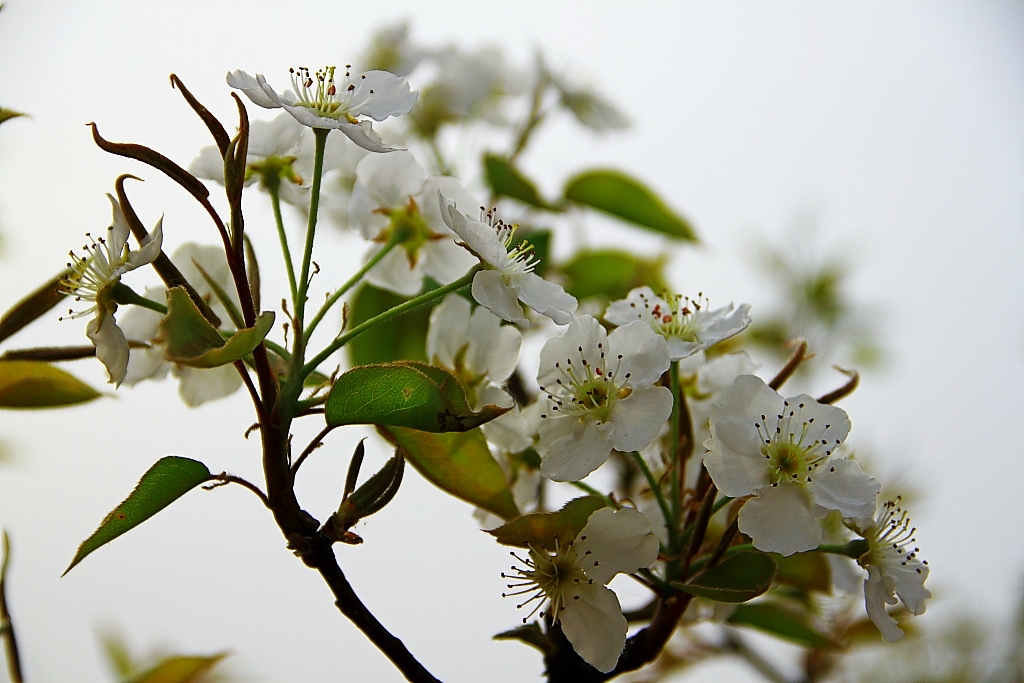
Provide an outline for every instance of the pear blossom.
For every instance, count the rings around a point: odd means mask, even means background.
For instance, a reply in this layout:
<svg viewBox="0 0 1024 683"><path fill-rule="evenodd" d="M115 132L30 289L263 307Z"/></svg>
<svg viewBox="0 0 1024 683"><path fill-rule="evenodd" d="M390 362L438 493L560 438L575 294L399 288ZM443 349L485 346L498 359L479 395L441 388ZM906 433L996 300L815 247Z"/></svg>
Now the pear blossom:
<svg viewBox="0 0 1024 683"><path fill-rule="evenodd" d="M376 286L404 296L413 296L421 290L424 276L430 276L444 285L463 275L474 263L472 256L456 244L454 235L442 219L435 197L441 190L465 195L456 179L445 176L427 176L423 168L410 152L398 151L392 154L365 156L356 167L356 177L349 204L349 226L359 230L364 237L378 243L367 256L371 256L382 248L383 244L394 237L401 238L400 248L392 249L367 275L366 280Z"/></svg>
<svg viewBox="0 0 1024 683"><path fill-rule="evenodd" d="M87 233L90 243L82 248L87 253L83 258L70 251L71 262L66 265L72 272L62 279L60 284L64 292L79 301L92 302L90 307L77 311L68 311L71 319L93 314L93 318L87 325L86 334L96 347L96 355L108 371L109 382L119 386L124 379L129 359L129 348L124 334L113 318L118 306L113 294L123 274L152 262L161 253L162 237L162 218L136 251L129 250L127 241L130 230L120 206L115 198L108 194L113 213L112 224L107 230L106 237L94 239Z"/></svg>
<svg viewBox="0 0 1024 683"><path fill-rule="evenodd" d="M649 566L658 558L659 542L652 533L648 520L638 511L627 508L616 510L602 508L592 513L578 537L570 540L554 539L553 548L531 546L526 557L512 554L524 567L513 567L511 572L501 576L510 580L508 596L529 595L519 608L534 604L533 611L523 621L538 612L560 624L563 632L579 656L602 673L614 668L625 645L627 623L616 594L605 586L617 573L630 573Z"/></svg>
<svg viewBox="0 0 1024 683"><path fill-rule="evenodd" d="M336 67L327 66L313 74L305 67L290 69L292 88L280 94L270 86L262 74L252 75L240 70L227 73L228 85L245 93L254 104L268 109L283 108L301 124L314 128L340 130L359 146L373 152L386 152L394 150L384 143L368 121L357 117L365 116L379 122L389 117L407 113L415 103L417 95L411 91L407 80L385 71L369 71L362 73L353 73L349 64L340 83L335 80Z"/></svg>
<svg viewBox="0 0 1024 683"><path fill-rule="evenodd" d="M163 315L150 309L132 307L124 316L121 325L127 338L138 343L138 347L131 349L124 382L130 386L147 379L161 379L171 372L179 379L179 393L185 403L191 407L229 395L242 386L242 380L234 366L229 364L212 368L196 368L177 365L163 359L165 347L161 335L160 325ZM225 321L228 317L227 312L215 295L203 272L238 306L238 302L230 271L222 248L188 242L180 246L171 256L171 260L218 317ZM166 287L156 287L145 290L144 296L157 301L165 299Z"/></svg>
<svg viewBox="0 0 1024 683"><path fill-rule="evenodd" d="M869 573L864 582L865 605L868 616L876 626L886 642L897 642L905 636L896 621L886 610L886 605L894 605L901 600L910 613L917 616L925 612L925 600L931 597L931 593L923 585L929 574L928 562L918 559L919 549L914 545L916 528L912 527L908 514L900 505L901 499L886 501L873 519L859 520L847 520L847 524L863 537L867 544L867 551L856 561Z"/></svg>
<svg viewBox="0 0 1024 683"><path fill-rule="evenodd" d="M739 529L750 537L757 549L788 555L817 547L824 537L819 520L830 510L838 510L846 517L865 517L873 515L879 482L863 472L856 460L831 457L849 433L850 423L847 413L838 407L822 404L805 394L785 399L754 375L740 375L710 409L710 438L703 443L709 452L703 462L721 493L734 498L752 496L741 508L738 519Z"/></svg>
<svg viewBox="0 0 1024 683"><path fill-rule="evenodd" d="M303 133L310 130L300 124L285 111L269 121L255 120L251 122L248 143L246 165L246 185L256 180L259 166L270 160L278 160L287 171L286 179L295 184L302 184L304 179L293 167L297 154L300 139ZM219 149L215 144L200 149L198 156L189 164L188 171L199 178L211 180L223 184L224 180L224 160Z"/></svg>
<svg viewBox="0 0 1024 683"><path fill-rule="evenodd" d="M438 192L438 200L444 222L463 240L463 245L492 268L476 273L472 285L472 294L475 300L504 320L526 326L530 323L523 314L519 301L536 311L551 318L556 324L563 325L571 321L579 302L559 285L545 280L532 271L540 261L532 252L534 247L524 240L516 247L514 240L518 224L509 225L498 219L494 212L481 210L481 220L472 219L458 210L454 201Z"/></svg>
<svg viewBox="0 0 1024 683"><path fill-rule="evenodd" d="M604 316L607 321L616 325L623 325L634 320L643 320L656 332L668 340L672 360L678 361L743 331L750 323L749 304L744 304L736 308L732 305L710 311L708 301L700 295L695 300L685 296L673 295L663 298L656 295L650 287L644 286L630 291L625 299L614 302L609 306Z"/></svg>
<svg viewBox="0 0 1024 683"><path fill-rule="evenodd" d="M427 335L427 355L431 363L451 369L466 390L471 408L477 411L486 404L509 408L514 406L513 398L500 387L512 375L518 363L523 336L518 329L509 325L502 326L500 319L481 306L472 311L470 302L457 294L450 294L432 310Z"/></svg>
<svg viewBox="0 0 1024 683"><path fill-rule="evenodd" d="M585 477L605 462L613 449L629 452L646 448L661 430L672 411L672 392L667 388L656 385L670 364L667 343L644 323L639 321L617 328L610 335L592 316L583 316L572 321L561 334L548 340L541 351L538 381L547 401L542 417L538 450L542 458L541 472L544 476L557 481L576 481Z"/></svg>

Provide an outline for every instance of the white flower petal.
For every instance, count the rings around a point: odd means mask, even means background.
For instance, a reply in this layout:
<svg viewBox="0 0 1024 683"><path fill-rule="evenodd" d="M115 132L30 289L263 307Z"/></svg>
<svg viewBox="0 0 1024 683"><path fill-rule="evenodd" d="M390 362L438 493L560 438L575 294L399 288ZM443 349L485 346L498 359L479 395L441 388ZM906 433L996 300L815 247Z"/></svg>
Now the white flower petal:
<svg viewBox="0 0 1024 683"><path fill-rule="evenodd" d="M421 248L424 264L424 274L433 278L443 285L452 282L465 274L477 261L470 253L456 244L453 237L445 237L439 239L431 240Z"/></svg>
<svg viewBox="0 0 1024 683"><path fill-rule="evenodd" d="M578 655L597 670L604 672L612 671L624 647L628 625L622 613L617 596L608 588L596 582L592 584L580 583L573 596L567 600L559 615L559 621L564 633Z"/></svg>
<svg viewBox="0 0 1024 683"><path fill-rule="evenodd" d="M863 472L856 461L848 459L837 459L824 464L817 471L811 484L815 502L822 507L832 510L839 510L844 517L869 517L874 514L877 496L881 489L881 485L877 480Z"/></svg>
<svg viewBox="0 0 1024 683"><path fill-rule="evenodd" d="M477 273L474 277L471 290L474 298L478 303L487 308L500 318L527 327L529 326L529 321L524 315L515 291L505 286L500 272L492 270L485 270Z"/></svg>
<svg viewBox="0 0 1024 683"><path fill-rule="evenodd" d="M629 385L651 384L658 381L670 366L670 361L667 344L664 338L652 331L650 327L641 321L636 321L612 330L608 337L612 358L621 357L616 375L623 380L628 376Z"/></svg>
<svg viewBox="0 0 1024 683"><path fill-rule="evenodd" d="M471 313L471 303L458 294L449 294L431 311L426 342L428 359L449 368L455 367L455 357L468 342L460 332L468 329Z"/></svg>
<svg viewBox="0 0 1024 683"><path fill-rule="evenodd" d="M191 407L196 407L208 401L219 399L229 395L241 387L242 381L238 372L232 364L207 369L193 368L185 366L180 366L177 371L180 380L179 393L185 403Z"/></svg>
<svg viewBox="0 0 1024 683"><path fill-rule="evenodd" d="M241 70L236 70L227 74L226 79L228 85L245 93L254 104L261 107L271 109L281 107L281 97L270 88L271 95L267 91L270 85L266 85L265 78L262 84L258 79Z"/></svg>
<svg viewBox="0 0 1024 683"><path fill-rule="evenodd" d="M895 619L889 615L886 609L886 604L896 604L897 600L892 594L891 589L886 585L886 580L877 567L868 567L869 578L864 581L865 603L866 612L871 620L879 630L884 640L890 643L899 642L905 636Z"/></svg>
<svg viewBox="0 0 1024 683"><path fill-rule="evenodd" d="M365 72L352 82L358 87L355 97L363 96L361 91L365 91L366 99L359 105L352 107L351 114L355 116L365 115L377 121L382 121L389 117L407 113L415 104L418 94L411 91L409 83L406 79L386 71L375 70Z"/></svg>
<svg viewBox="0 0 1024 683"><path fill-rule="evenodd" d="M499 268L504 267L508 259L507 250L499 239L495 230L490 226L478 220L472 219L458 210L454 202L439 192L438 197L440 212L447 226L452 229L467 246L471 250L488 264Z"/></svg>
<svg viewBox="0 0 1024 683"><path fill-rule="evenodd" d="M565 325L572 321L574 312L578 305L577 300L559 285L544 279L532 272L525 272L520 275L518 286L518 298L533 310L552 319L556 324Z"/></svg>
<svg viewBox="0 0 1024 683"><path fill-rule="evenodd" d="M645 386L635 389L627 398L616 400L613 404L609 419L616 427L613 440L613 444L616 449L627 452L641 450L647 447L657 436L672 412L673 402L671 390L661 386Z"/></svg>
<svg viewBox="0 0 1024 683"><path fill-rule="evenodd" d="M756 432L750 425L732 421L724 421L712 419L711 428L712 437L704 443L710 452L704 457L704 463L717 487L726 495L734 498L749 495L769 484L768 469L764 458L760 453L760 440ZM716 409L712 406L712 416Z"/></svg>
<svg viewBox="0 0 1024 683"><path fill-rule="evenodd" d="M892 569L895 574L895 592L910 612L915 615L923 614L926 609L925 601L933 596L923 585L929 574L929 567L916 559L903 564L898 565Z"/></svg>
<svg viewBox="0 0 1024 683"><path fill-rule="evenodd" d="M109 383L120 385L126 374L129 357L129 350L127 342L123 333L117 325L113 315L110 311L101 309L96 317L89 321L86 330L86 335L93 343L96 348L96 356L106 368L109 376Z"/></svg>
<svg viewBox="0 0 1024 683"><path fill-rule="evenodd" d="M538 377L538 381L541 386L554 384L558 378L562 377L562 370L568 366L583 369L583 359L594 359L589 362L595 362L600 358L602 349L608 347L607 334L598 321L589 315L584 315L574 320L559 334L548 339L541 349Z"/></svg>
<svg viewBox="0 0 1024 683"><path fill-rule="evenodd" d="M417 295L422 287L423 271L423 258L419 259L415 265L411 266L406 251L401 248L395 248L383 257L365 276L366 281L376 287L404 296L409 297ZM374 243L366 254L365 259L369 259L381 249L383 245L379 243Z"/></svg>
<svg viewBox="0 0 1024 683"><path fill-rule="evenodd" d="M507 380L517 367L522 343L522 335L515 326L501 325L501 320L484 307L480 306L469 316L468 327L462 327L469 342L465 360L467 369L476 374L488 377L492 382L500 384Z"/></svg>
<svg viewBox="0 0 1024 683"><path fill-rule="evenodd" d="M574 417L549 417L541 421L540 438L542 444L549 443L542 456L541 471L542 475L555 481L579 481L601 466L608 458L612 450L611 440L615 427L609 423L598 424L591 416L582 421Z"/></svg>
<svg viewBox="0 0 1024 683"><path fill-rule="evenodd" d="M741 509L738 518L739 530L751 537L754 547L762 551L779 553L785 556L815 548L821 543L823 533L820 524L811 513L811 501L802 487L790 483L761 489L756 496L745 503Z"/></svg>
<svg viewBox="0 0 1024 683"><path fill-rule="evenodd" d="M607 584L616 573L630 573L652 566L659 554L659 542L653 534L649 521L641 512L626 507L617 511L606 507L595 511L590 517L574 544L582 567L588 577L601 584Z"/></svg>

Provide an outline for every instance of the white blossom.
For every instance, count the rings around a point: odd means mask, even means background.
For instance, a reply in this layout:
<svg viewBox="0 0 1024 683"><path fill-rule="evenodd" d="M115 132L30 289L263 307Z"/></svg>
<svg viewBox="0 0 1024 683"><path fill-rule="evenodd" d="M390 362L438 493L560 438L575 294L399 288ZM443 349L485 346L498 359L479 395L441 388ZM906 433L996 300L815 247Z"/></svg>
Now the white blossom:
<svg viewBox="0 0 1024 683"><path fill-rule="evenodd" d="M616 329L610 335L592 316L583 316L572 321L561 334L548 340L541 351L538 381L547 398L547 406L542 415L538 450L542 457L542 475L557 481L576 481L585 477L606 461L613 449L629 452L646 448L658 434L672 411L672 395L670 389L655 385L670 364L666 342L643 323L635 322Z"/></svg>
<svg viewBox="0 0 1024 683"><path fill-rule="evenodd" d="M636 320L643 320L656 332L668 340L672 360L678 361L743 331L750 324L749 303L736 308L732 305L710 311L708 301L700 295L695 299L679 295L670 295L667 299L657 296L649 286L643 286L630 291L625 299L614 302L609 306L604 316L607 321L616 325L623 325Z"/></svg>
<svg viewBox="0 0 1024 683"><path fill-rule="evenodd" d="M389 117L407 113L415 103L416 96L405 79L384 71L350 72L348 65L340 82L335 81L336 67L328 66L312 74L305 66L290 70L293 89L279 93L270 86L262 74L252 75L240 70L227 73L227 82L232 87L243 91L254 104L268 109L283 108L304 125L313 128L340 130L358 145L370 151L379 152L393 151L372 128L371 122L357 117L365 116L379 122Z"/></svg>
<svg viewBox="0 0 1024 683"><path fill-rule="evenodd" d="M543 279L533 271L540 260L533 254L533 246L524 240L518 245L513 244L518 224L509 225L497 218L493 211L484 212L481 208L481 220L472 219L458 210L454 201L439 192L437 196L443 220L463 241L465 246L492 269L480 270L475 276L472 285L472 293L475 300L504 320L527 326L529 322L523 314L520 301L539 313L547 316L560 326L569 323L578 304L575 298L565 292L561 286Z"/></svg>
<svg viewBox="0 0 1024 683"><path fill-rule="evenodd" d="M864 585L866 611L886 642L897 642L903 638L904 633L886 609L886 605L895 605L901 600L911 614L918 615L925 613L925 600L932 596L924 586L930 570L926 562L918 558L919 549L914 545L916 528L912 527L908 514L900 505L901 499L886 501L874 519L846 521L849 525L867 541L868 550L856 561L869 573Z"/></svg>
<svg viewBox="0 0 1024 683"><path fill-rule="evenodd" d="M86 333L96 348L96 355L108 371L109 382L119 386L124 379L128 363L129 351L126 337L113 318L118 306L111 296L122 275L141 266L152 262L160 254L162 242L162 218L136 252L130 250L127 241L130 230L117 200L108 194L113 213L112 224L107 230L106 236L94 239L87 233L90 243L84 246L85 256L80 257L70 252L71 262L66 265L72 272L60 281L64 292L79 301L91 302L91 306L78 311L69 311L70 319L91 315L95 317L87 324Z"/></svg>
<svg viewBox="0 0 1024 683"><path fill-rule="evenodd" d="M450 294L432 310L427 335L427 356L431 363L444 367L452 371L466 390L471 408L475 411L488 404L511 409L514 403L512 397L501 388L517 367L523 336L515 326L502 325L500 320L481 305L471 312L471 302L456 294Z"/></svg>
<svg viewBox="0 0 1024 683"><path fill-rule="evenodd" d="M830 510L838 510L846 517L865 517L873 514L880 483L863 472L855 460L833 458L833 453L850 432L850 421L843 409L819 403L807 394L785 399L756 376L742 374L711 408L710 419L711 437L704 443L709 452L704 459L705 466L719 490L733 498L752 496L741 508L738 519L740 531L748 535L757 549L788 555L817 547L822 539L821 518Z"/></svg>
<svg viewBox="0 0 1024 683"><path fill-rule="evenodd" d="M124 382L130 386L146 379L161 379L171 370L179 380L179 394L187 405L194 407L206 402L228 396L242 386L242 380L234 366L230 364L212 368L197 368L182 366L166 361L163 357L165 349L159 325L163 317L160 313L139 307L133 307L123 316L122 327L127 338L140 343L140 347L131 350ZM224 320L228 317L225 308L213 294L213 290L201 272L205 273L226 293L237 308L238 302L229 268L222 247L185 243L172 254L171 260L218 317ZM148 288L143 295L148 298L161 301L165 298L165 287Z"/></svg>
<svg viewBox="0 0 1024 683"><path fill-rule="evenodd" d="M457 180L446 176L427 176L423 168L409 151L398 151L392 154L365 156L356 167L356 178L349 205L349 225L377 243L367 254L368 258L380 250L385 242L394 237L402 239L399 247L392 249L367 275L366 280L376 286L404 296L413 296L421 290L424 276L430 276L444 285L458 278L473 265L474 259L455 243L455 236L442 219L436 199L438 191L463 192Z"/></svg>
<svg viewBox="0 0 1024 683"><path fill-rule="evenodd" d="M537 612L560 623L563 632L579 656L599 671L606 672L613 670L624 647L627 630L627 623L616 595L606 585L617 573L630 573L650 566L658 557L659 545L646 518L636 510L625 508L615 511L610 508L601 508L593 513L578 536L572 540L556 539L553 548L531 547L526 558L513 554L524 567L513 567L511 573L501 575L510 580L508 596L529 595L519 608L533 604L533 609L524 622Z"/></svg>

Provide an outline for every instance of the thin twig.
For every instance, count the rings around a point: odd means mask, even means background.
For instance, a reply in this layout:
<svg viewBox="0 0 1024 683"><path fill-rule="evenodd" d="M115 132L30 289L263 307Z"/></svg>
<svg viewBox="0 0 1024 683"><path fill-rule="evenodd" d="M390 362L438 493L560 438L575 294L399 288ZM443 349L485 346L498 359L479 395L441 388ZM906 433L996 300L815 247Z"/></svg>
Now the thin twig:
<svg viewBox="0 0 1024 683"><path fill-rule="evenodd" d="M336 427L332 425L327 425L312 439L291 467L291 476L293 480L299 468L305 460L315 449L321 445L327 434Z"/></svg>
<svg viewBox="0 0 1024 683"><path fill-rule="evenodd" d="M796 349L787 362L771 382L769 382L769 386L776 391L793 375L801 363L811 357L807 355L808 345L807 340L800 338L790 344L795 345Z"/></svg>
<svg viewBox="0 0 1024 683"><path fill-rule="evenodd" d="M231 483L239 484L248 489L260 498L260 499L269 510L271 507L270 501L260 488L243 478L228 474L224 471L219 474L213 475L212 479L215 483L202 487L208 490Z"/></svg>
<svg viewBox="0 0 1024 683"><path fill-rule="evenodd" d="M6 598L6 576L10 555L10 547L9 540L6 530L2 532L2 546L3 556L0 562L0 636L4 641L8 664L8 671L12 683L23 683L23 679L15 631L8 609Z"/></svg>

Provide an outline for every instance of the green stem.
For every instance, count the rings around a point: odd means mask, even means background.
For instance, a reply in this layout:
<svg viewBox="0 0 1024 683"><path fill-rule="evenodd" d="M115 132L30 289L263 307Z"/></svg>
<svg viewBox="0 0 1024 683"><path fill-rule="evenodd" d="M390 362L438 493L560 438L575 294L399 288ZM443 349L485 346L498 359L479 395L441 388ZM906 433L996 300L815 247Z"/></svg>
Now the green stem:
<svg viewBox="0 0 1024 683"><path fill-rule="evenodd" d="M166 305L160 303L147 298L140 295L128 286L118 281L110 291L110 299L119 304L130 305L136 305L166 315L168 311Z"/></svg>
<svg viewBox="0 0 1024 683"><path fill-rule="evenodd" d="M329 129L314 128L315 140L315 153L309 213L301 270L300 280L297 284L297 296L295 302L295 316L296 324L301 328L304 317L305 301L309 285L309 274L318 215L318 211L325 149ZM297 330L296 337L297 346L302 343L303 337L301 330ZM302 359L301 354L296 354L299 363Z"/></svg>
<svg viewBox="0 0 1024 683"><path fill-rule="evenodd" d="M346 333L341 335L300 369L299 376L299 382L313 371L333 353L344 346L355 337L376 325L387 321L414 308L444 296L470 284L474 276L483 267L479 264L472 268L462 277L442 287L425 293L378 315L353 328Z"/></svg>
<svg viewBox="0 0 1024 683"><path fill-rule="evenodd" d="M270 193L274 215L289 282L291 299L294 305L297 301L298 292L293 262L286 232L284 227L280 201L280 176L276 173L268 173L263 179L265 185Z"/></svg>
<svg viewBox="0 0 1024 683"><path fill-rule="evenodd" d="M375 254L345 283L335 292L331 296L321 308L305 330L305 335L307 343L315 329L335 303L364 277L366 273L378 263L396 246L401 243L402 239L394 238L389 241Z"/></svg>
<svg viewBox="0 0 1024 683"><path fill-rule="evenodd" d="M678 516L674 516L662 493L658 480L654 476L648 465L641 455L638 451L632 451L631 456L644 476L650 487L665 520L669 535L669 545L675 547L674 539L678 531L676 528Z"/></svg>

